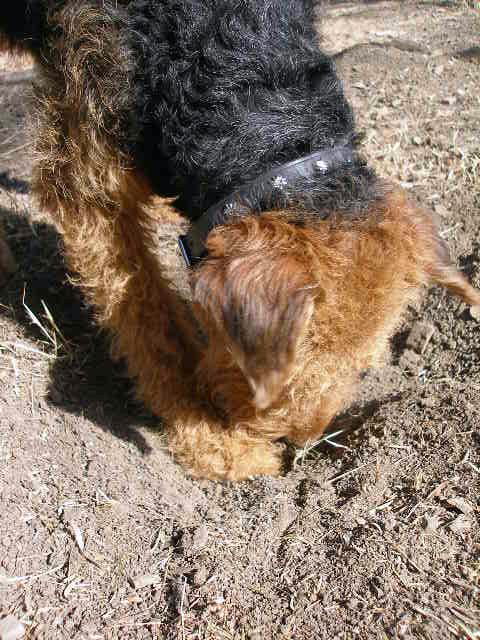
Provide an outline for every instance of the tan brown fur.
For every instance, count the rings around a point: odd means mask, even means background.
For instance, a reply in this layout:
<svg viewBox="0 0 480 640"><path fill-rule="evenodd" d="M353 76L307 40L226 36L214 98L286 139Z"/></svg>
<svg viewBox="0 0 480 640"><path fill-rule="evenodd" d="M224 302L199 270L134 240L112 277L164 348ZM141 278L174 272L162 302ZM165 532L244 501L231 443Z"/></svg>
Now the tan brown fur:
<svg viewBox="0 0 480 640"><path fill-rule="evenodd" d="M94 310L99 324L112 332L114 357L125 358L143 403L165 421L171 451L194 476L238 480L252 475L280 473L282 447L275 441L284 437L298 444L317 438L347 400L360 370L380 364L390 337L400 322L405 307L419 296L422 286L438 281L470 303L480 303L480 295L448 261L429 215L414 207L400 190L385 188L384 198L361 219L347 224L334 211L328 221L311 222L304 226L288 224L299 212L269 212L262 217L246 216L217 229L208 236L208 256L192 275L193 303L183 300L166 274L169 257L157 254L158 229L172 222L175 214L155 200L145 179L130 168L126 157L109 143L108 126L115 114L116 86L127 79L112 27L100 10L87 6L70 9L57 17L67 35L51 44L51 55L42 63L34 120L37 131L37 156L33 187L42 207L49 210L63 236L68 263Z"/></svg>

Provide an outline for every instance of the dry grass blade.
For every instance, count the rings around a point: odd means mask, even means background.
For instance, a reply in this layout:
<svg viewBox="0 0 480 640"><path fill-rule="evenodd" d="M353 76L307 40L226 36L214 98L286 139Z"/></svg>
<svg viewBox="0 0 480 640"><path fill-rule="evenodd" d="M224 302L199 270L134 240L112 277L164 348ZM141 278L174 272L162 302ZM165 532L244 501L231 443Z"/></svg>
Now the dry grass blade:
<svg viewBox="0 0 480 640"><path fill-rule="evenodd" d="M72 530L75 540L80 551L83 553L85 548L85 544L83 535L81 530L77 524L73 522L70 522L70 526Z"/></svg>
<svg viewBox="0 0 480 640"><path fill-rule="evenodd" d="M27 143L22 145L15 148L9 150L0 154L0 158L2 159L6 159L6 158L15 154L19 151L20 151L32 145L30 144L32 143Z"/></svg>
<svg viewBox="0 0 480 640"><path fill-rule="evenodd" d="M407 602L413 610L423 616L423 617L432 619L436 621L443 626L447 626L450 632L456 635L458 635L455 627L444 620L440 617L435 614L431 611L424 608L412 602Z"/></svg>
<svg viewBox="0 0 480 640"><path fill-rule="evenodd" d="M453 605L447 608L450 613L454 618L456 623L460 628L469 640L478 640L480 637L480 621L478 621L478 627L477 625L477 621L473 620L471 616L464 613L457 605Z"/></svg>
<svg viewBox="0 0 480 640"><path fill-rule="evenodd" d="M22 304L32 324L38 328L48 341L54 347L54 357L58 357L59 345L69 354L72 352L68 345L68 342L55 321L52 314L43 300L41 301L45 314L46 318L52 330L47 329L33 312L27 304L25 300L26 295L26 291L24 287L22 300ZM60 341L56 340L59 335Z"/></svg>
<svg viewBox="0 0 480 640"><path fill-rule="evenodd" d="M327 484L331 484L343 478L347 477L356 473L360 470L371 465L376 463L376 460L365 463L353 469L338 475L333 478L329 480Z"/></svg>
<svg viewBox="0 0 480 640"><path fill-rule="evenodd" d="M47 306L43 300L40 301L44 309L47 318L54 332L58 334L62 340L62 346L66 351L70 352L70 349L68 345L68 342L56 323L50 311Z"/></svg>
<svg viewBox="0 0 480 640"><path fill-rule="evenodd" d="M336 448L340 448L351 451L351 448L347 446L334 441L333 439L345 431L341 429L328 434L313 442L308 440L302 448L296 451L293 463L293 467L295 468L299 462L303 463L308 455L314 452L317 447L324 443L326 443Z"/></svg>
<svg viewBox="0 0 480 640"><path fill-rule="evenodd" d="M478 474L480 474L480 468L470 461L468 461L467 464Z"/></svg>
<svg viewBox="0 0 480 640"><path fill-rule="evenodd" d="M22 576L9 577L4 575L0 574L0 584L7 585L11 585L28 581L32 581L41 577L52 574L58 571L64 567L65 563L63 563L53 568L41 573Z"/></svg>
<svg viewBox="0 0 480 640"><path fill-rule="evenodd" d="M180 614L181 614L182 636L182 640L185 640L185 626L184 605L185 595L186 583L186 579L184 578L182 593L181 600Z"/></svg>
<svg viewBox="0 0 480 640"><path fill-rule="evenodd" d="M44 352L20 341L13 342L6 342L0 343L0 351L5 350L14 353L16 349L23 351L29 352L47 359L55 359L55 356Z"/></svg>
<svg viewBox="0 0 480 640"><path fill-rule="evenodd" d="M52 345L55 349L55 355L57 355L57 344L55 338L51 336L47 330L42 324L25 302L25 293L26 295L25 288L23 294L22 304L27 313L30 320L35 326L39 328L42 333Z"/></svg>
<svg viewBox="0 0 480 640"><path fill-rule="evenodd" d="M20 135L20 131L16 131L0 142L0 146L4 146L8 144ZM0 130L0 132L8 130L9 129L4 128Z"/></svg>

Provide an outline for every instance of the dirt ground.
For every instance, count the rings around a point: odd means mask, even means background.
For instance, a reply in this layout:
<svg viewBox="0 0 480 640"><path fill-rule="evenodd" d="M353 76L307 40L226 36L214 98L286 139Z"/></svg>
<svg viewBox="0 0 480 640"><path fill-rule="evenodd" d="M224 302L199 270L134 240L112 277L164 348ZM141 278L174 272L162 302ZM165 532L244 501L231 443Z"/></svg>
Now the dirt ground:
<svg viewBox="0 0 480 640"><path fill-rule="evenodd" d="M480 325L467 308L438 289L429 291L420 307L410 309L403 328L393 339L391 359L382 370L366 374L350 409L336 420L331 431L341 433L311 450L299 451L293 468L284 477L256 479L234 485L190 480L168 455L159 424L132 400L130 382L109 358L107 337L99 334L79 294L69 285L56 232L28 198L32 146L22 131L33 72L28 62L0 58L0 216L20 270L0 293L0 639L93 639L272 640L291 639L480 638ZM453 255L475 284L480 287L480 11L467 2L335 2L325 8L325 46L334 54L364 137L364 151L379 172L402 183L436 212ZM19 622L18 633L6 634L8 620Z"/></svg>

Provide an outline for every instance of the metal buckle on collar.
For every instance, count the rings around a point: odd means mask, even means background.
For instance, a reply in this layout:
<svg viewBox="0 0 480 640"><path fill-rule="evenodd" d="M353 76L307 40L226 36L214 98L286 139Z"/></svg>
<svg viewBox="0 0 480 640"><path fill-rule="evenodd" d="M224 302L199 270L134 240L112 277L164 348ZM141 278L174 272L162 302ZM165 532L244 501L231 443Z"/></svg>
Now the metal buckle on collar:
<svg viewBox="0 0 480 640"><path fill-rule="evenodd" d="M354 153L352 141L348 138L327 149L300 158L267 171L254 181L242 186L233 192L226 198L210 207L201 217L192 224L187 234L179 236L179 246L187 267L193 267L206 256L206 242L208 235L212 229L226 222L231 211L240 205L247 205L252 212L261 213L259 208L252 207L252 201L269 203L269 208L273 207L275 202L275 195L281 194L290 184L294 184L298 179L311 177L316 172L320 177L343 165L350 165L353 161Z"/></svg>

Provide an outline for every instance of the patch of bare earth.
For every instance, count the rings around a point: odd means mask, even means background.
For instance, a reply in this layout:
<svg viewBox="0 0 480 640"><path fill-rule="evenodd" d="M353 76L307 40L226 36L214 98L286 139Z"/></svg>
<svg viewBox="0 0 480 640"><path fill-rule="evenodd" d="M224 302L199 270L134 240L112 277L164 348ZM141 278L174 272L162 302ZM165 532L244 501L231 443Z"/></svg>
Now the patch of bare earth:
<svg viewBox="0 0 480 640"><path fill-rule="evenodd" d="M391 358L382 370L365 376L351 409L336 420L330 440L297 453L294 468L281 478L252 480L235 485L191 481L165 452L161 428L134 400L122 368L109 360L107 339L98 332L78 293L69 285L55 230L36 210L28 194L32 147L22 128L32 71L24 61L13 68L0 57L0 216L20 269L0 295L0 640L24 639L233 639L480 638L480 548L479 525L480 466L480 325L467 309L438 289L429 292L421 306L410 309L402 330L393 338ZM479 41L480 19L468 2L335 2L325 10L325 45L334 53L364 136L364 151L380 173L399 181L435 211L453 255L475 283L480 286L480 193L479 182L480 66L474 50Z"/></svg>

